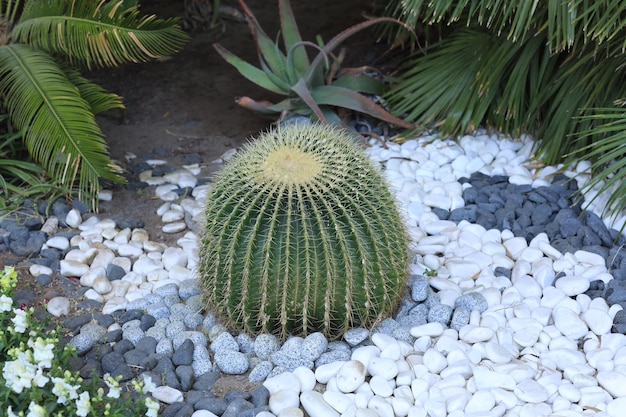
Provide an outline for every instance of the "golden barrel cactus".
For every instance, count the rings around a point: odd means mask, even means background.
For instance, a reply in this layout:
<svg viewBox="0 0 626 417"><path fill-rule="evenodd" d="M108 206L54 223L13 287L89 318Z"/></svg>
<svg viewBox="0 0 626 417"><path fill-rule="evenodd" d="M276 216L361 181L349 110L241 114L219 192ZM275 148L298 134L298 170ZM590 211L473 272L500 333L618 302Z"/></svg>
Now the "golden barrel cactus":
<svg viewBox="0 0 626 417"><path fill-rule="evenodd" d="M404 224L398 212L393 198L384 180L349 132L331 126L296 124L268 131L247 145L217 174L206 203L206 228L201 240L198 269L208 306L232 328L252 334L271 333L283 338L289 335L304 335L319 331L334 340L351 327L372 325L394 311L404 291L408 274L408 240Z"/></svg>

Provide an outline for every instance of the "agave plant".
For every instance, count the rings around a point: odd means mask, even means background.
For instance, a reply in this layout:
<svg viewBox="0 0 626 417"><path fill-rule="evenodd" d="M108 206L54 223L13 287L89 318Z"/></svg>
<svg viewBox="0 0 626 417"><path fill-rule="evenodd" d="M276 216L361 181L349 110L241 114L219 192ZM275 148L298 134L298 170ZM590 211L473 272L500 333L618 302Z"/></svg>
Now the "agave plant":
<svg viewBox="0 0 626 417"><path fill-rule="evenodd" d="M79 198L96 205L100 179L121 183L124 179L109 157L107 147L94 115L109 109L123 107L120 97L110 93L81 76L77 68L113 67L128 62L142 62L175 52L186 42L187 37L176 25L177 19L158 19L154 16L139 16L136 0L91 1L87 0L0 0L0 84L1 104L9 115L10 123L22 137L32 158L44 168L54 184L63 188L67 194L77 185Z"/></svg>
<svg viewBox="0 0 626 417"><path fill-rule="evenodd" d="M263 31L254 15L243 0L239 1L257 46L260 63L260 68L241 59L217 43L214 46L217 52L246 78L261 87L286 98L276 104L265 101L256 101L248 97L237 98L238 104L251 110L274 117L287 112L308 116L326 123L339 124L340 120L333 108L338 107L364 113L389 123L403 127L414 126L394 116L363 94L380 95L384 90L384 83L364 74L364 68L352 68L340 70L342 54L336 56L332 53L349 37L362 30L380 22L400 22L389 18L375 18L350 27L334 37L326 44L303 41L296 23L289 0L279 0L279 12L284 50ZM311 61L306 48L317 52Z"/></svg>
<svg viewBox="0 0 626 417"><path fill-rule="evenodd" d="M332 339L340 336L351 326L371 326L392 312L397 305L405 288L408 270L407 234L392 197L382 177L347 130L320 124L307 125L300 123L267 132L247 146L218 173L206 203L206 230L202 238L198 270L208 305L232 327L251 334L273 333L284 338L289 335L304 335L319 331Z"/></svg>

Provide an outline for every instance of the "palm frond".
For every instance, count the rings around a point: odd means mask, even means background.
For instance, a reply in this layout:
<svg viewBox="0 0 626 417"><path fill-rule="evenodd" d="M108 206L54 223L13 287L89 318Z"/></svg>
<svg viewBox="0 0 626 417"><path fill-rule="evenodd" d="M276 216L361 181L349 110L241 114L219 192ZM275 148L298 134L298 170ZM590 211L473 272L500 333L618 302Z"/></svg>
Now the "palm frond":
<svg viewBox="0 0 626 417"><path fill-rule="evenodd" d="M584 143L572 155L580 159L591 159L592 163L591 167L592 175L590 179L580 191L580 196L594 192L587 204L592 204L603 195L608 195L605 204L603 204L604 214L615 218L623 214L626 209L626 111L620 107L595 108L580 119L588 121L591 128L581 132L576 136Z"/></svg>
<svg viewBox="0 0 626 417"><path fill-rule="evenodd" d="M122 0L108 2L102 1L78 0L70 2L63 0L52 0L48 1L29 1L17 24L11 32L11 36L15 41L28 44L45 51L63 54L74 64L90 67L110 67L129 62L143 62L176 52L187 42L188 36L177 27L177 19L158 19L154 15L140 16L136 7L125 7Z"/></svg>
<svg viewBox="0 0 626 417"><path fill-rule="evenodd" d="M122 109L125 107L120 96L116 94L110 93L100 86L83 77L77 69L64 65L59 66L64 72L68 80L77 87L82 98L86 100L89 105L91 112L96 115L108 110L116 108Z"/></svg>
<svg viewBox="0 0 626 417"><path fill-rule="evenodd" d="M123 178L118 173L107 155L107 149L100 130L86 100L81 97L78 88L68 81L64 72L48 54L21 44L11 44L0 47L0 91L4 96L4 103L10 116L11 124L22 133L29 152L33 159L43 166L51 177L68 190L77 184L80 198L95 205L100 178L117 182L123 182Z"/></svg>

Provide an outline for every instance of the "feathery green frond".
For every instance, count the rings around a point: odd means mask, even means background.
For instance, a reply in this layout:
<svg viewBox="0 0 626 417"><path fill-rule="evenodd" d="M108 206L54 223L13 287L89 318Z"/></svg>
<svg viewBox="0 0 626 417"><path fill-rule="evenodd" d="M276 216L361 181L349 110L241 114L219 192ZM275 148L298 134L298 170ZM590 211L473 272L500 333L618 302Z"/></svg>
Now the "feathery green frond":
<svg viewBox="0 0 626 417"><path fill-rule="evenodd" d="M15 41L29 44L45 51L63 54L74 64L84 65L88 68L97 67L110 67L129 62L143 62L173 53L179 50L188 39L187 35L175 25L177 19L157 19L154 15L140 16L136 7L123 7L124 1L99 2L86 0L69 2L62 0L30 2L12 31L11 36Z"/></svg>
<svg viewBox="0 0 626 417"><path fill-rule="evenodd" d="M79 198L93 202L99 189L98 182L100 178L118 182L124 181L116 172L107 154L107 149L100 130L86 100L81 97L78 88L68 81L64 72L48 54L26 45L12 44L0 48L0 90L4 96L4 103L9 113L12 125L22 133L29 152L33 158L45 168L53 178L58 178L62 187L69 191L76 183L79 190Z"/></svg>

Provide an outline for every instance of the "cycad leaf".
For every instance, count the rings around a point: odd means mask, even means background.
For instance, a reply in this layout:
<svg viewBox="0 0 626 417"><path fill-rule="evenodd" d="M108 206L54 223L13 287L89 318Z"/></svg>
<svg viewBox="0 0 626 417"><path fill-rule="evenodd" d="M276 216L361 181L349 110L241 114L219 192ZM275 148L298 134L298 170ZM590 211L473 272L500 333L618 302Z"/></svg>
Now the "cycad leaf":
<svg viewBox="0 0 626 417"><path fill-rule="evenodd" d="M89 105L91 112L95 115L99 114L105 111L117 108L123 109L124 105L120 96L106 91L100 86L83 77L75 68L63 65L61 67L69 81L73 83L77 87L82 98L86 100Z"/></svg>
<svg viewBox="0 0 626 417"><path fill-rule="evenodd" d="M158 19L154 16L140 16L136 7L125 7L122 0L110 2L50 0L29 2L18 22L11 32L11 37L18 42L25 43L46 51L58 53L68 57L72 63L85 65L89 68L94 67L110 67L129 62L143 62L176 52L187 42L188 36L176 26L177 19Z"/></svg>
<svg viewBox="0 0 626 417"><path fill-rule="evenodd" d="M78 88L68 81L64 72L48 54L25 45L11 44L0 47L0 91L4 96L4 103L10 116L12 125L21 132L31 156L46 169L49 175L69 190L77 183L79 191L79 198L90 201L95 207L100 178L123 183L123 178L117 173L107 154L106 144L87 102L80 96Z"/></svg>

